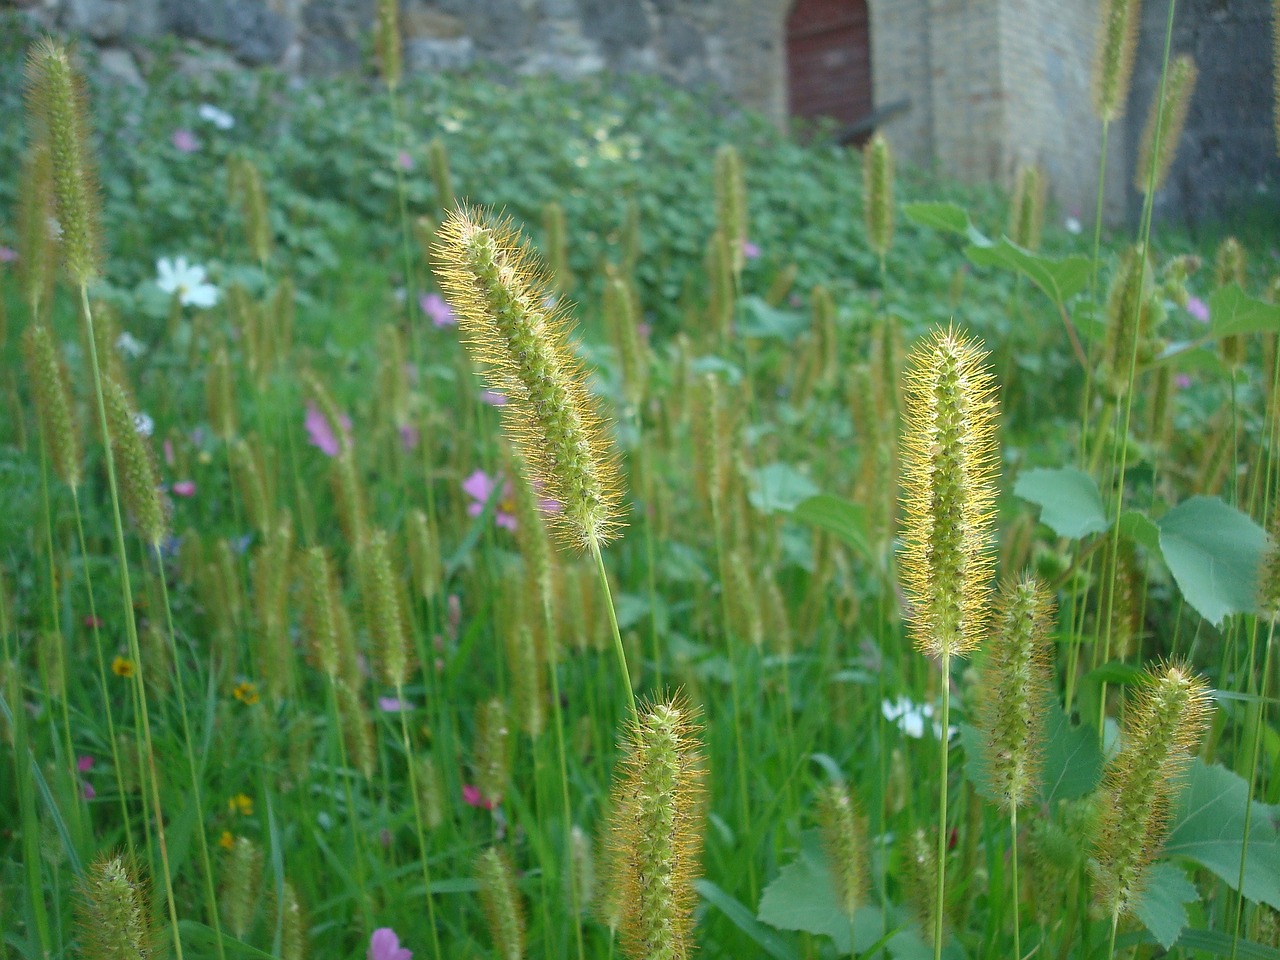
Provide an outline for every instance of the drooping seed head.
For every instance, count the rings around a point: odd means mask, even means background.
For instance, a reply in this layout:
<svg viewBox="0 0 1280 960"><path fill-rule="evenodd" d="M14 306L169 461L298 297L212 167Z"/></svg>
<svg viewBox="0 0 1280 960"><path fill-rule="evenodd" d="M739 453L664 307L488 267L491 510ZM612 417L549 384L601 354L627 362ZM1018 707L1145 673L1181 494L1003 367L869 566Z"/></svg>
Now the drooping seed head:
<svg viewBox="0 0 1280 960"><path fill-rule="evenodd" d="M583 549L602 545L617 535L620 524L621 482L603 425L595 411L582 370L567 341L567 315L561 301L550 307L550 286L528 246L509 221L494 223L465 207L453 210L437 235L435 253L440 284L458 316L470 355L481 364L492 386L508 395L509 401L502 409L508 431L544 495L561 503L562 511L549 517L553 530L566 542Z"/></svg>
<svg viewBox="0 0 1280 960"><path fill-rule="evenodd" d="M49 328L42 323L34 323L23 334L24 355L33 393L40 429L56 473L73 490L79 487L83 478L81 460L79 427L74 416L65 366L58 354Z"/></svg>
<svg viewBox="0 0 1280 960"><path fill-rule="evenodd" d="M138 422L121 384L110 377L104 377L102 385L111 450L121 494L140 535L149 546L157 550L168 534L168 518L160 494L153 457L138 429Z"/></svg>
<svg viewBox="0 0 1280 960"><path fill-rule="evenodd" d="M1099 12L1099 25L1093 75L1093 96L1095 112L1099 119L1108 122L1123 116L1127 102L1140 21L1140 0L1102 0Z"/></svg>
<svg viewBox="0 0 1280 960"><path fill-rule="evenodd" d="M1122 748L1105 764L1100 794L1100 812L1093 845L1093 869L1097 902L1117 916L1128 912L1145 887L1148 869L1167 835L1168 807L1191 756L1207 728L1212 700L1207 684L1184 664L1172 663L1149 671L1134 703L1129 707L1121 734Z"/></svg>
<svg viewBox="0 0 1280 960"><path fill-rule="evenodd" d="M963 655L975 648L985 634L985 610L992 572L991 548L997 462L995 431L997 413L994 380L979 344L951 331L937 332L916 347L908 359L901 453L905 515L901 576L911 604L909 620L918 650L937 657Z"/></svg>
<svg viewBox="0 0 1280 960"><path fill-rule="evenodd" d="M1151 192L1158 192L1163 186L1175 156L1187 116L1197 77L1197 69L1193 57L1184 54L1173 58L1168 65L1163 96L1153 100L1142 134L1133 185L1141 192L1146 193L1150 182ZM1159 138L1157 139L1157 120L1159 124ZM1155 162L1154 172L1152 168L1153 155Z"/></svg>

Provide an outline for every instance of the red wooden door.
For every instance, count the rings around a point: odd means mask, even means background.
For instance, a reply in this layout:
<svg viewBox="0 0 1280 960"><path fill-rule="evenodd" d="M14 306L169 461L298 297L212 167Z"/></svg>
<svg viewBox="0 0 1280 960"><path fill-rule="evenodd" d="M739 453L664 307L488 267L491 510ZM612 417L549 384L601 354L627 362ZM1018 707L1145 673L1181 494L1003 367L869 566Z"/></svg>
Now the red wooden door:
<svg viewBox="0 0 1280 960"><path fill-rule="evenodd" d="M833 118L846 125L865 117L872 111L872 93L868 9L866 0L796 0L788 16L786 29L789 99L791 116Z"/></svg>

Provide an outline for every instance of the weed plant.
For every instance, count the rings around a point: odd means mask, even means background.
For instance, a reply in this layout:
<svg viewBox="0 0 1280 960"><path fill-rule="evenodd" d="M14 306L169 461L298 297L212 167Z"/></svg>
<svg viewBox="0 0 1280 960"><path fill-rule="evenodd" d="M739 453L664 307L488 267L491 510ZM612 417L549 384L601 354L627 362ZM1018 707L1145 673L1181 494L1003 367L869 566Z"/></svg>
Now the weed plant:
<svg viewBox="0 0 1280 960"><path fill-rule="evenodd" d="M0 86L0 166L3 421L0 426L0 941L5 957L683 958L688 957L1099 958L1125 954L1280 958L1280 736L1274 627L1280 608L1280 554L1276 549L1280 288L1261 252L1233 239L1199 249L1150 225L1084 236L1056 224L1043 171L1021 169L1014 197L948 185L894 163L891 138L875 137L865 154L790 143L760 119L644 79L605 84L401 76L393 4L378 4L376 78L295 84L269 74L181 77L173 48L152 51L144 92L81 85L77 56L4 20ZM1166 56L1171 78L1145 127L1148 199L1168 166L1196 65ZM1114 120L1137 3L1104 3L1098 71L1100 124Z"/></svg>

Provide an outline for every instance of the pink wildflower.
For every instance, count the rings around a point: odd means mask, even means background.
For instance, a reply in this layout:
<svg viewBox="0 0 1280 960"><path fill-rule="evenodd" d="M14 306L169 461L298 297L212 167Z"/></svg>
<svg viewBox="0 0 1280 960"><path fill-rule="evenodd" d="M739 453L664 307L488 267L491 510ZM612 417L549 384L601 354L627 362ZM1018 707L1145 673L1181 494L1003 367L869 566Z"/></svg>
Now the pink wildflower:
<svg viewBox="0 0 1280 960"><path fill-rule="evenodd" d="M419 429L411 424L403 424L398 427L398 433L403 448L407 451L415 450L419 442L420 436Z"/></svg>
<svg viewBox="0 0 1280 960"><path fill-rule="evenodd" d="M1202 323L1208 323L1210 319L1210 311L1208 305L1201 299L1195 296L1191 296L1187 298L1186 310L1193 318Z"/></svg>
<svg viewBox="0 0 1280 960"><path fill-rule="evenodd" d="M495 806L494 800L484 797L478 786L467 784L462 787L463 800L466 804L478 809L493 810Z"/></svg>
<svg viewBox="0 0 1280 960"><path fill-rule="evenodd" d="M7 263L12 262L18 259L18 254L16 250L7 246L0 245L0 263Z"/></svg>
<svg viewBox="0 0 1280 960"><path fill-rule="evenodd" d="M1175 378L1175 384L1181 389L1185 389L1191 385L1191 379L1189 375L1185 374L1178 374Z"/></svg>
<svg viewBox="0 0 1280 960"><path fill-rule="evenodd" d="M496 390L486 389L479 395L482 402L495 407L505 406L508 402L508 398L506 394Z"/></svg>
<svg viewBox="0 0 1280 960"><path fill-rule="evenodd" d="M327 456L334 457L338 455L341 449L341 444L327 418L314 403L309 401L307 405L304 426L308 434L309 442ZM350 433L351 421L345 414L339 414L340 425L345 435Z"/></svg>
<svg viewBox="0 0 1280 960"><path fill-rule="evenodd" d="M412 170L414 166L414 162L412 157L408 151L400 150L397 155L397 164L401 170L406 171Z"/></svg>
<svg viewBox="0 0 1280 960"><path fill-rule="evenodd" d="M456 325L457 321L451 307L439 293L422 293L419 298L420 309L430 318L433 325L438 329Z"/></svg>
<svg viewBox="0 0 1280 960"><path fill-rule="evenodd" d="M188 480L183 480L173 484L171 488L174 495L185 498L190 498L195 496L196 492L196 485L194 481Z"/></svg>
<svg viewBox="0 0 1280 960"><path fill-rule="evenodd" d="M413 704L395 697L391 697L383 696L378 699L378 705L380 710L384 712L391 713L406 712L414 709Z"/></svg>
<svg viewBox="0 0 1280 960"><path fill-rule="evenodd" d="M760 257L761 253L761 248L756 244L749 240L742 241L742 251L743 257L747 260L754 260Z"/></svg>
<svg viewBox="0 0 1280 960"><path fill-rule="evenodd" d="M379 928L373 932L367 954L367 960L412 960L412 952L407 949L401 947L398 937L391 928Z"/></svg>
<svg viewBox="0 0 1280 960"><path fill-rule="evenodd" d="M200 149L201 143L194 133L188 129L184 128L178 128L173 133L171 137L171 143L179 152L186 153L193 153Z"/></svg>
<svg viewBox="0 0 1280 960"><path fill-rule="evenodd" d="M172 467L175 462L175 453L172 439L166 438L163 443L163 454L165 465Z"/></svg>
<svg viewBox="0 0 1280 960"><path fill-rule="evenodd" d="M479 516L493 497L501 482L499 478L492 478L482 470L475 470L462 484L463 491L473 500L467 507L468 516ZM495 514L495 523L499 526L512 531L516 529L517 523L513 512L512 491L509 483L502 483L500 495Z"/></svg>
<svg viewBox="0 0 1280 960"><path fill-rule="evenodd" d="M90 755L85 755L77 758L77 770L80 772L87 772L93 768L96 759Z"/></svg>

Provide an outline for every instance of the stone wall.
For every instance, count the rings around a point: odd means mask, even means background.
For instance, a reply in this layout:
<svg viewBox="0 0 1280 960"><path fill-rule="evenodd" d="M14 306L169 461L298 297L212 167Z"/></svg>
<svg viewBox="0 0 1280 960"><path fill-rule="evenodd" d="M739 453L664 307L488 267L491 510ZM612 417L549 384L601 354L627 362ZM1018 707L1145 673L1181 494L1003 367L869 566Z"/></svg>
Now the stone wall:
<svg viewBox="0 0 1280 960"><path fill-rule="evenodd" d="M1280 167L1274 133L1271 4L1266 0L1178 0L1170 54L1190 53L1197 63L1198 77L1182 138L1164 188L1155 197L1154 214L1157 218L1191 223L1218 217L1223 210L1266 204L1274 211L1280 203ZM1145 5L1137 61L1127 112L1132 131L1127 167L1134 170L1138 140L1158 84L1166 31L1167 4L1150 2ZM1130 213L1136 219L1143 196L1131 190Z"/></svg>

